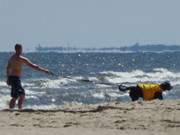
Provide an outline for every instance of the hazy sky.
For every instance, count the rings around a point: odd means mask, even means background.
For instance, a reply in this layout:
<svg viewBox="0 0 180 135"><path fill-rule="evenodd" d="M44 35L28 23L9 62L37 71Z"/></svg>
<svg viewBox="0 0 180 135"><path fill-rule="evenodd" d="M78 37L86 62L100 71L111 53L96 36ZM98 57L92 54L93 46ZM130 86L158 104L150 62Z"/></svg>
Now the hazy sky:
<svg viewBox="0 0 180 135"><path fill-rule="evenodd" d="M13 49L15 43L21 43L25 46L25 50L30 50L39 44L44 45L50 45L54 46L68 43L72 46L82 47L99 46L99 47L106 46L118 46L131 45L137 42L141 44L151 43L156 44L156 43L173 44L180 44L180 0L0 0L0 51L8 51Z"/></svg>

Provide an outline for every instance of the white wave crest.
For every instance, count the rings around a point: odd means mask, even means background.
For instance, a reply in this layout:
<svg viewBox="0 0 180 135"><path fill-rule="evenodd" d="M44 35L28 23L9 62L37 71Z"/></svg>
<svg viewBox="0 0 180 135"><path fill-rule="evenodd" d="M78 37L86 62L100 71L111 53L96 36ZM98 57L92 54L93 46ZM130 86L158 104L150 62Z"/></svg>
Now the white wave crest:
<svg viewBox="0 0 180 135"><path fill-rule="evenodd" d="M170 81L173 85L177 85L178 83L180 86L180 81L177 80L180 80L180 72L173 72L163 68L156 68L151 72L145 72L141 70L134 70L130 72L120 72L108 71L100 73L104 76L104 78L107 82L114 83L123 83L127 82L130 83L147 82L155 82Z"/></svg>
<svg viewBox="0 0 180 135"><path fill-rule="evenodd" d="M0 81L0 87L7 87L7 85L5 81Z"/></svg>

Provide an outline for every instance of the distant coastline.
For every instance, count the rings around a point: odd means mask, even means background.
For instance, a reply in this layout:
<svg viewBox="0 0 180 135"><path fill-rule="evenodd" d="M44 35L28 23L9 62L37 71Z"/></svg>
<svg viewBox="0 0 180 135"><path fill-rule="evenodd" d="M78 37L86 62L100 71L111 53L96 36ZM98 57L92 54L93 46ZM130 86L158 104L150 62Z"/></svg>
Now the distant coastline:
<svg viewBox="0 0 180 135"><path fill-rule="evenodd" d="M131 46L115 47L105 47L97 48L99 47L86 48L70 47L60 47L56 46L52 47L48 46L42 46L40 45L35 48L36 51L41 52L155 52L172 51L180 51L180 45L173 45L157 44L149 45L151 44L144 45L140 45L139 43L137 43Z"/></svg>

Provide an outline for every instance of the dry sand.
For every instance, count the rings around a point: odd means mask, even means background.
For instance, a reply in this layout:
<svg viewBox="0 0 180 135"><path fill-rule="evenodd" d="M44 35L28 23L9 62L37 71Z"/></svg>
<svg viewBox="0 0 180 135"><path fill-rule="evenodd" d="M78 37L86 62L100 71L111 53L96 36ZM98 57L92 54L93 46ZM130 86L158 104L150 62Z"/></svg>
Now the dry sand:
<svg viewBox="0 0 180 135"><path fill-rule="evenodd" d="M19 135L57 135L95 135L93 134L102 135L114 135L118 134L125 135L139 135L143 134L148 135L180 135L180 100L172 100L160 101L156 101L146 102L124 103L116 102L100 105L83 105L81 106L77 105L65 106L61 109L49 110L32 110L14 111L10 111L6 110L0 111L0 135L10 135L14 134Z"/></svg>

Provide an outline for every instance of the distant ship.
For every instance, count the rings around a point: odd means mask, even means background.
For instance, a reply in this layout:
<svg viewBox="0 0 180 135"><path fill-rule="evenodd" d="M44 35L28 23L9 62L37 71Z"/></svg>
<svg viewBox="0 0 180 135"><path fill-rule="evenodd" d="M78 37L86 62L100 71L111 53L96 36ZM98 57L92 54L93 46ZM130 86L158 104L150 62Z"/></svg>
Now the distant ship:
<svg viewBox="0 0 180 135"><path fill-rule="evenodd" d="M37 45L39 46L35 48L37 52L38 50L39 52L50 51L63 51L61 52L66 51L77 50L77 48L73 47L42 47L41 45Z"/></svg>
<svg viewBox="0 0 180 135"><path fill-rule="evenodd" d="M147 45L140 45L137 43L131 46L117 47L111 47L95 48L85 48L69 47L42 47L41 45L37 45L39 46L35 48L37 50L35 51L44 52L51 52L49 51L58 52L162 52L167 51L169 52L180 51L180 45L166 45L162 44L152 45L151 44Z"/></svg>

